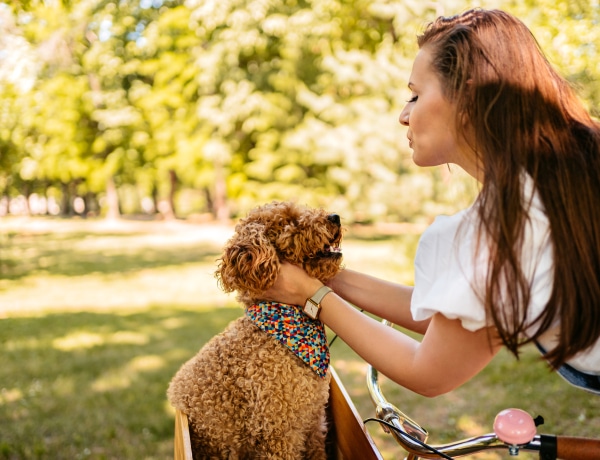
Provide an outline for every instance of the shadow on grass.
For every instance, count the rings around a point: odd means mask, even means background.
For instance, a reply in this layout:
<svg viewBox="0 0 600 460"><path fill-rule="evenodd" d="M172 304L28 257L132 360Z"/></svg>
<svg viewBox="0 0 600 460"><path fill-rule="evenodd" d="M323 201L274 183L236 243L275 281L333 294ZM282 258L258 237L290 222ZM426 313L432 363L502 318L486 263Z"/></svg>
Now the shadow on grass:
<svg viewBox="0 0 600 460"><path fill-rule="evenodd" d="M180 366L197 352L204 343L242 313L239 307L197 310L157 306L144 311L99 313L89 312L47 314L37 317L0 319L0 345L3 351L0 379L0 459L172 459L173 433L173 413L166 399L166 389L170 380ZM499 354L491 365L473 380L454 392L434 399L423 398L386 381L384 387L387 398L431 432L431 442L440 443L489 432L495 414L504 407L519 406L535 415L541 413L547 420L547 433L557 432L574 435L596 435L600 422L600 399L570 387L555 376L545 371L533 350L528 350L519 363L506 353ZM364 419L373 416L373 409L364 380L366 365L339 339L332 347L332 361ZM378 426L369 426L386 458L400 458L402 452Z"/></svg>
<svg viewBox="0 0 600 460"><path fill-rule="evenodd" d="M194 355L209 338L221 331L229 321L242 314L241 308L197 309L171 306L178 286L169 286L169 305L163 304L135 311L104 311L52 312L0 319L0 346L2 350L2 365L0 371L0 459L172 459L173 417L165 393L170 380L181 364ZM595 437L600 430L600 398L571 387L546 369L535 350L528 348L518 362L504 351L477 377L452 393L432 399L423 398L384 380L384 391L389 400L430 431L432 443L446 442L490 431L493 418L500 409L515 406L546 417L543 432ZM162 235L107 233L92 235L85 233L69 232L49 234L0 234L0 277L15 280L34 274L42 275L50 284L56 282L52 275L121 274L140 270L207 262L207 271L212 272L221 246ZM332 347L332 361L364 419L374 415L365 384L366 365L339 339ZM355 252L359 250L371 257L355 259L355 267L380 267L389 261L390 246L351 237ZM403 458L403 453L378 426L369 427L386 458ZM412 254L417 239L413 234L398 238L397 254ZM101 298L114 291L111 283L101 278L97 295ZM70 278L58 282L58 291L68 291ZM159 272L152 285L162 288ZM125 282L115 289L131 289L131 285ZM399 273L400 266L392 266L391 273ZM6 283L8 290L19 283Z"/></svg>
<svg viewBox="0 0 600 460"><path fill-rule="evenodd" d="M0 459L72 459L81 458L172 459L173 419L165 394L169 381L181 364L194 355L209 338L223 329L228 322L243 313L239 307L197 311L157 307L151 310L124 314L114 313L70 313L50 314L40 317L0 319L0 344L3 354L0 376Z"/></svg>
<svg viewBox="0 0 600 460"><path fill-rule="evenodd" d="M0 242L0 279L17 280L31 274L58 275L76 277L92 273L107 275L117 273L126 273L144 269L161 268L201 262L214 262L221 253L221 246L204 242L178 243L175 236L168 242L169 236L163 236L165 244L144 240L146 233L134 234L106 234L90 236L89 234L74 232L70 233L22 234L5 234Z"/></svg>

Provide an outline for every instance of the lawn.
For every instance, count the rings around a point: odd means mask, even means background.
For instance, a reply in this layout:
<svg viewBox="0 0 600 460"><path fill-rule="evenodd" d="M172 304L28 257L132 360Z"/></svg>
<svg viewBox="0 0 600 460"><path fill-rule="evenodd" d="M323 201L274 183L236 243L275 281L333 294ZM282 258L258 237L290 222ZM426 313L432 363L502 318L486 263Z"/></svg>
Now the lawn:
<svg viewBox="0 0 600 460"><path fill-rule="evenodd" d="M164 396L169 381L178 368L210 338L241 313L232 296L221 293L212 274L222 245L232 231L232 227L204 224L156 222L2 218L0 222L0 343L3 361L0 370L0 459L172 459L173 412ZM546 423L540 431L586 436L600 433L600 399L566 385L558 376L549 373L533 349L527 349L519 362L502 352L486 370L462 388L442 397L425 399L385 381L384 388L387 398L430 431L430 442L438 443L489 432L496 413L503 408L516 406L545 417ZM362 228L349 231L343 248L346 265L389 279L410 283L412 279L410 268L417 239L415 232L380 232ZM363 418L374 416L365 383L366 365L338 339L331 348L333 362ZM376 426L368 426L385 458L402 458L405 454ZM480 458L509 458L507 454L489 454Z"/></svg>

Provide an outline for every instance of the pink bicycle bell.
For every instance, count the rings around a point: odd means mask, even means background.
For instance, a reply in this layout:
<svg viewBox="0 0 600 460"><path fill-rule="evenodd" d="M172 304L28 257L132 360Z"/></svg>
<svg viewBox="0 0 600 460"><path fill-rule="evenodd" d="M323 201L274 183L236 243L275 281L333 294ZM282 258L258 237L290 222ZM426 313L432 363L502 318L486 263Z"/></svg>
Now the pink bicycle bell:
<svg viewBox="0 0 600 460"><path fill-rule="evenodd" d="M496 417L494 421L493 428L495 433L500 440L511 446L516 446L529 443L534 437L536 433L536 426L531 416L526 412L520 409L511 408L501 411Z"/></svg>

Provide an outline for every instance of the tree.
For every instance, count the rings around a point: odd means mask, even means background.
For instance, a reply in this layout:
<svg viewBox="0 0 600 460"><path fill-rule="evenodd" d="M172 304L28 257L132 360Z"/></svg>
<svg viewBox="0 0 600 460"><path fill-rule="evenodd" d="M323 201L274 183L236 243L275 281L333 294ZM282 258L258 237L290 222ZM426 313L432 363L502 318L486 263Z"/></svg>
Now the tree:
<svg viewBox="0 0 600 460"><path fill-rule="evenodd" d="M200 42L189 25L190 10L182 6L176 6L164 11L156 21L149 25L144 36L143 60L138 69L140 77L134 82L129 92L131 102L141 114L143 121L136 134L140 139L145 138L142 154L146 165L151 167L155 177L146 179L153 189L159 189L168 198L163 201L163 212L168 217L174 217L176 187L181 182L186 187L200 187L208 185L197 172L204 167L203 158L200 154L204 138L198 131L199 122L194 109L199 96L198 83L196 77L198 71L194 61ZM138 173L138 179L147 174L147 167Z"/></svg>
<svg viewBox="0 0 600 460"><path fill-rule="evenodd" d="M523 20L532 30L548 58L573 85L583 99L587 102L589 109L593 115L600 118L600 87L598 83L600 75L600 3L596 0L571 0L543 1L523 0L519 2L506 2L506 8Z"/></svg>
<svg viewBox="0 0 600 460"><path fill-rule="evenodd" d="M11 10L5 6L0 5L0 47L3 51L3 57L0 62L0 195L9 196L14 188L28 196L27 184L31 184L35 165L27 159L25 152L27 143L25 136L27 113L29 102L27 95L34 83L39 62L33 48L18 28Z"/></svg>
<svg viewBox="0 0 600 460"><path fill-rule="evenodd" d="M208 212L224 220L270 199L291 199L338 210L348 221L421 220L468 205L476 191L470 179L442 168L422 169L413 166L398 116L408 95L406 84L416 49L415 36L425 24L440 14L453 14L475 5L475 1L363 0L129 0L36 1L0 3L2 35L0 41L6 50L0 62L0 186L5 194L26 194L49 187L62 189L64 213L69 213L74 196L104 197L103 211L108 217L139 210L139 196L150 197L166 217L176 217L183 197L193 194L196 203L183 212ZM532 29L544 49L563 74L578 87L594 114L600 114L599 66L600 16L597 0L559 1L505 0L499 4L486 0L478 5L504 8L520 16Z"/></svg>

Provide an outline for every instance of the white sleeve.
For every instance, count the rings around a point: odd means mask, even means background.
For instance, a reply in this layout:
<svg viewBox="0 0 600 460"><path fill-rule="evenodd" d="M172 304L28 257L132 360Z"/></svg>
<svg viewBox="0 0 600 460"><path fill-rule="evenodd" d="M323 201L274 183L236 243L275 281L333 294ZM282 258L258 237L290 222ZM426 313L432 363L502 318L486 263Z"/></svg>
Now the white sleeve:
<svg viewBox="0 0 600 460"><path fill-rule="evenodd" d="M475 208L470 208L455 215L438 217L422 236L417 251L415 262L415 284L411 304L411 312L415 320L426 320L438 312L451 319L459 319L465 329L474 331L487 325L484 305L482 299L485 292L485 281L490 264L489 249L485 246L476 249L477 216ZM531 294L527 321L532 329L537 327L536 320L543 311L552 292L554 259L550 235L549 223L542 204L529 176L524 176L524 201L527 207L528 217L521 244L521 258L523 273L531 286ZM504 291L508 292L509 287L505 286ZM534 329L527 332L532 335Z"/></svg>
<svg viewBox="0 0 600 460"><path fill-rule="evenodd" d="M411 312L414 320L426 320L438 312L450 319L459 319L465 329L475 331L487 325L484 305L474 290L474 285L482 286L481 281L475 279L477 273L483 274L484 270L478 270L477 266L481 268L487 266L487 255L482 253L478 254L476 260L473 256L475 241L472 221L469 217L473 210L469 209L452 216L439 216L423 234L418 245L415 261L415 284L411 302Z"/></svg>

